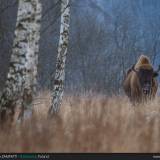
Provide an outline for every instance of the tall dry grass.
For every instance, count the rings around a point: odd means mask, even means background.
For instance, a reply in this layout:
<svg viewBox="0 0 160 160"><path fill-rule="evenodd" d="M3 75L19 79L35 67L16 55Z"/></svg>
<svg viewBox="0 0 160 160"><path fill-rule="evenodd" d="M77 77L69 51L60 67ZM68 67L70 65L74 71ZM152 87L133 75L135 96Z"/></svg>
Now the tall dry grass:
<svg viewBox="0 0 160 160"><path fill-rule="evenodd" d="M48 92L46 92L39 95L35 100L34 115L31 120L24 121L24 124L14 124L10 130L7 128L0 131L0 151L3 152L160 152L160 100L157 98L153 101L147 104L134 107L131 105L126 97L115 96L111 97L106 97L101 95L93 96L65 96L59 114L51 120L47 120L47 112L50 105L50 96Z"/></svg>

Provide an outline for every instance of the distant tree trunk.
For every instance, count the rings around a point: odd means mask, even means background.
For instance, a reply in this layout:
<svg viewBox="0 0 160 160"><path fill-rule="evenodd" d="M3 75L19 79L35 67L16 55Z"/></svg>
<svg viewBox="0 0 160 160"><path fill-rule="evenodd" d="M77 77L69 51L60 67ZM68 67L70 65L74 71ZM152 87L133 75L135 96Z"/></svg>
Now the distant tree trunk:
<svg viewBox="0 0 160 160"><path fill-rule="evenodd" d="M16 26L15 33L15 38L13 44L13 48L10 63L9 72L7 76L7 80L3 91L0 100L0 117L3 122L6 118L12 119L14 114L15 108L17 104L18 101L21 105L21 112L18 118L22 118L24 114L23 114L25 109L30 110L31 110L31 104L33 97L33 92L35 89L37 70L37 63L38 55L37 57L38 49L38 43L40 35L39 36L41 13L41 5L39 1L40 0L19 0L19 4L18 9Z"/></svg>
<svg viewBox="0 0 160 160"><path fill-rule="evenodd" d="M70 11L69 0L61 0L61 18L60 35L58 50L58 53L56 65L56 70L54 82L54 86L52 96L52 104L49 110L49 115L51 115L51 116L59 111L59 107L60 107L63 95L64 86L65 74L65 66L67 50L68 46L69 36L69 29L70 15Z"/></svg>

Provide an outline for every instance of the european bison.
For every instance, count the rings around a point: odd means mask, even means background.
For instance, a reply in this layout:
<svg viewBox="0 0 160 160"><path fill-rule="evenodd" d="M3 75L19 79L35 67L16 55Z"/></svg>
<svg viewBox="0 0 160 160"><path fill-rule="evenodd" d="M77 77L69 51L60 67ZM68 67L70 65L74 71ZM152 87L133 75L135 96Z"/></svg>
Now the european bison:
<svg viewBox="0 0 160 160"><path fill-rule="evenodd" d="M123 87L126 94L128 96L130 100L133 104L143 102L147 100L147 99L151 99L155 97L158 88L158 84L156 78L160 69L160 66L159 69L156 71L154 71L152 66L147 56L141 55L136 64L131 67L127 72L123 82Z"/></svg>

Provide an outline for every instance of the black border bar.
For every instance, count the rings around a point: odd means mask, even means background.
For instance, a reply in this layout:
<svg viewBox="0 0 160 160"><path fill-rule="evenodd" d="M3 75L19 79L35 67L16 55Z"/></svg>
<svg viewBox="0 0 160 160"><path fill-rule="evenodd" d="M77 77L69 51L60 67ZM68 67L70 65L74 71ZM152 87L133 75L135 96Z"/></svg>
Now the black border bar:
<svg viewBox="0 0 160 160"><path fill-rule="evenodd" d="M40 160L144 160L160 160L160 153L0 153L0 160L2 159L3 160Z"/></svg>

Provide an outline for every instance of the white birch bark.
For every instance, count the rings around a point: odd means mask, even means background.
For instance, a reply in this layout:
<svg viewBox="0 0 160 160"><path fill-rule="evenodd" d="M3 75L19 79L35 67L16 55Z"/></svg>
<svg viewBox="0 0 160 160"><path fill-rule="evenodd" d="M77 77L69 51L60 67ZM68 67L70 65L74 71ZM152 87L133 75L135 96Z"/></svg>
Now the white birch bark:
<svg viewBox="0 0 160 160"><path fill-rule="evenodd" d="M40 25L42 14L42 7L40 2L38 1L40 0L34 0L33 4L34 6L33 10L32 11L32 22L30 22L30 30L31 30L29 39L28 44L28 51L26 55L26 65L25 63L26 71L25 78L24 87L24 91L22 97L22 107L21 111L19 115L19 119L22 120L23 118L25 119L30 117L32 113L32 103L33 97L36 92L37 76L38 55L39 48L40 30L41 23Z"/></svg>
<svg viewBox="0 0 160 160"><path fill-rule="evenodd" d="M70 11L69 0L61 0L61 18L60 35L58 50L58 53L56 65L56 70L54 82L54 86L52 96L52 104L49 110L49 115L53 115L53 114L58 112L60 107L63 95L64 86L65 74L65 65L67 52L69 37L69 31L70 15Z"/></svg>
<svg viewBox="0 0 160 160"><path fill-rule="evenodd" d="M6 118L12 118L14 114L14 111L18 101L22 102L22 98L24 100L23 105L23 109L26 107L30 106L33 97L32 96L32 91L34 90L36 81L37 68L37 58L38 46L39 34L41 14L41 5L39 1L40 0L19 0L19 4L18 9L16 26L15 33L15 40L14 38L12 53L10 61L10 65L6 83L0 99L0 117L2 121Z"/></svg>

